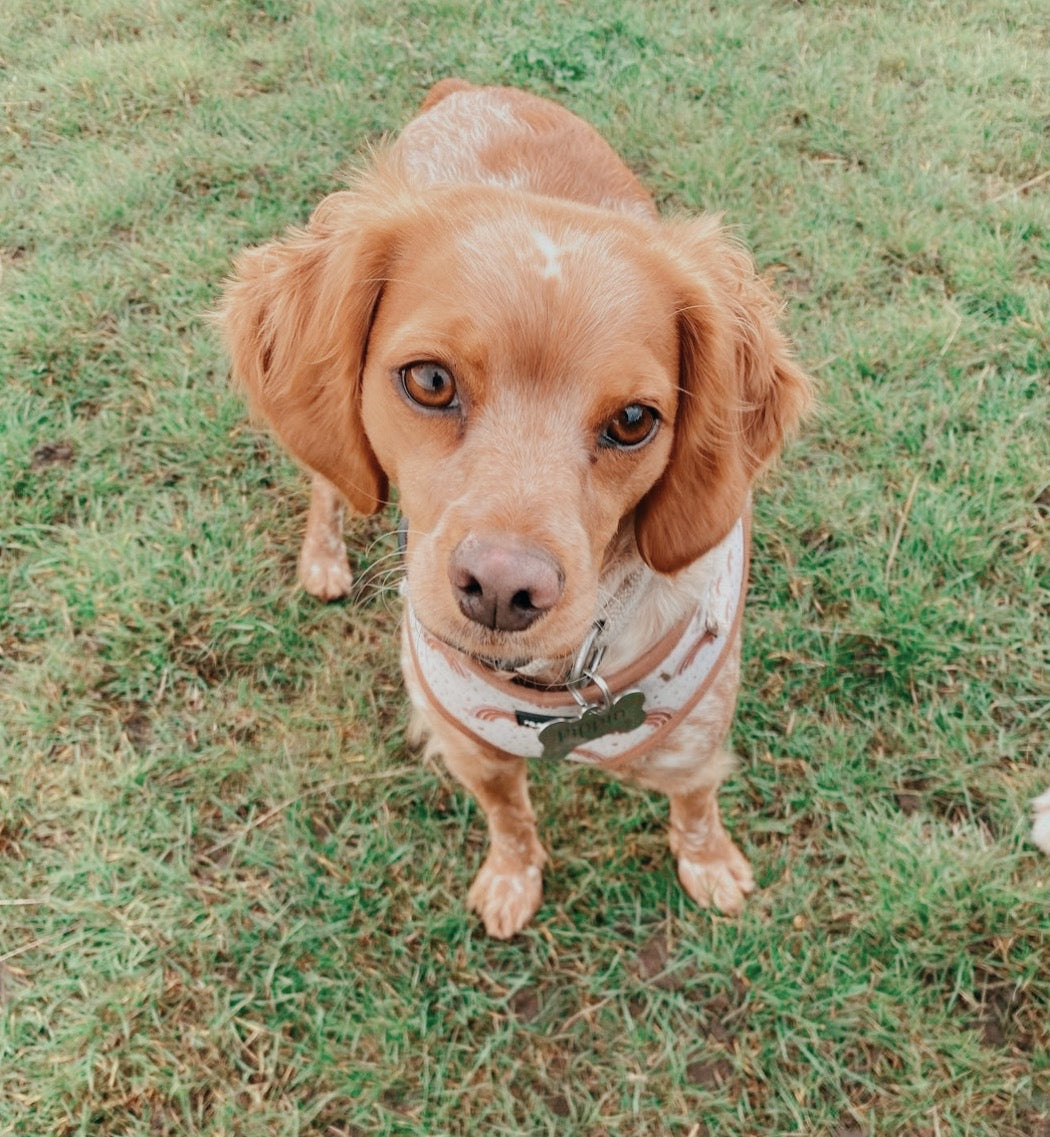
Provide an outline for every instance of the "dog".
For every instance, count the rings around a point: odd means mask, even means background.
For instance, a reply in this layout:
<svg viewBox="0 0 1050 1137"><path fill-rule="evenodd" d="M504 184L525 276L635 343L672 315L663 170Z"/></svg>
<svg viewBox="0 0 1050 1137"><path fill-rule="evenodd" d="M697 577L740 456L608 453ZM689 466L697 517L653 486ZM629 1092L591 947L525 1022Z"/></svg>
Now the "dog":
<svg viewBox="0 0 1050 1137"><path fill-rule="evenodd" d="M320 203L305 229L238 256L219 311L235 381L288 450L312 475L311 501L299 566L302 586L325 601L346 595L353 584L343 537L344 506L365 515L382 509L396 485L404 521L402 666L413 711L413 736L441 758L486 814L490 845L467 899L493 937L519 933L540 906L545 859L527 787L528 761L588 763L670 797L670 844L682 886L697 903L734 915L754 888L752 869L721 823L716 793L735 763L725 745L738 694L741 615L747 580L752 485L799 423L812 389L778 324L780 306L743 249L712 216L662 220L642 183L590 125L555 103L525 92L445 79L431 89L415 118L349 184Z"/></svg>

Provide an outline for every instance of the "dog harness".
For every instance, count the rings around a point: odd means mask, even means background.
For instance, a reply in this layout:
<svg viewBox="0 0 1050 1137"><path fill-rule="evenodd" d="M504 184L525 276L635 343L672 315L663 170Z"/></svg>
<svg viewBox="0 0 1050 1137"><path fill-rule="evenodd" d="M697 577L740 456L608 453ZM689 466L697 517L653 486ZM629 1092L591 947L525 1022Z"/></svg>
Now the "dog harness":
<svg viewBox="0 0 1050 1137"><path fill-rule="evenodd" d="M626 763L657 744L690 713L710 688L735 641L747 586L750 532L745 518L741 518L723 541L708 553L715 570L696 609L633 663L604 679L597 670L602 655L604 624L596 623L581 650L564 686L540 688L523 677L510 677L441 642L423 627L410 604L406 604L406 644L417 676L430 703L452 724L478 741L513 757L562 759L594 766L614 766Z"/></svg>

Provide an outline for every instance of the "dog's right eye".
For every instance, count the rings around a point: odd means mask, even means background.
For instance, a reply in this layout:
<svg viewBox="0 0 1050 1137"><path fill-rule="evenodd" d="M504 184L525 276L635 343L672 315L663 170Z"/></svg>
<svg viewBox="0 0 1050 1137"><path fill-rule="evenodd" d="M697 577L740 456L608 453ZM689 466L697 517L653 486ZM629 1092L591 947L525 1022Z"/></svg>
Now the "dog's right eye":
<svg viewBox="0 0 1050 1137"><path fill-rule="evenodd" d="M653 408L640 404L629 404L605 424L600 440L602 445L627 450L638 449L654 436L660 424L659 413Z"/></svg>
<svg viewBox="0 0 1050 1137"><path fill-rule="evenodd" d="M399 374L402 389L409 400L427 409L440 410L455 409L459 404L455 381L450 371L439 364L432 362L417 362L402 368Z"/></svg>

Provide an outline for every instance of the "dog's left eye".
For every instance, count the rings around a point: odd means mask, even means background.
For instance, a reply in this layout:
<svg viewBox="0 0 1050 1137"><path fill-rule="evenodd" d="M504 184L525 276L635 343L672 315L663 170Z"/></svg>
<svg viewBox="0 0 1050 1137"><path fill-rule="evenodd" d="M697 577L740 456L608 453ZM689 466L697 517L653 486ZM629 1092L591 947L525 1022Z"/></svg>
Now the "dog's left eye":
<svg viewBox="0 0 1050 1137"><path fill-rule="evenodd" d="M653 408L640 404L631 404L625 407L606 423L601 434L602 445L624 449L631 449L639 447L650 440L656 432L660 421L659 414Z"/></svg>
<svg viewBox="0 0 1050 1137"><path fill-rule="evenodd" d="M441 410L452 409L459 405L455 381L450 371L435 362L418 362L402 368L400 372L400 380L403 391L411 401L427 409Z"/></svg>

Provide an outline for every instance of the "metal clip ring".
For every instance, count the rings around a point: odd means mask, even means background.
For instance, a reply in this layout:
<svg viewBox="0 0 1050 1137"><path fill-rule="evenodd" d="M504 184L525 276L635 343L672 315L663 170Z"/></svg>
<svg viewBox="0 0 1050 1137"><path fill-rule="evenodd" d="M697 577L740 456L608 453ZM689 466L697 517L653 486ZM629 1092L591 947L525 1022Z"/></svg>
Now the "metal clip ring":
<svg viewBox="0 0 1050 1137"><path fill-rule="evenodd" d="M604 628L604 623L596 620L577 653L566 681L566 686L571 687L579 685L587 674L594 671L599 665L605 649L603 645L595 648L595 642Z"/></svg>
<svg viewBox="0 0 1050 1137"><path fill-rule="evenodd" d="M612 693L607 684L601 676L595 672L585 671L584 675L600 690L602 697L606 709L613 707L614 699Z"/></svg>
<svg viewBox="0 0 1050 1137"><path fill-rule="evenodd" d="M584 697L580 688L589 682L595 685L601 693L605 708L613 706L614 699L609 687L597 672L605 651L605 645L595 646L595 642L605 627L603 621L596 621L577 654L566 682L566 686L581 709L585 711L595 706Z"/></svg>

